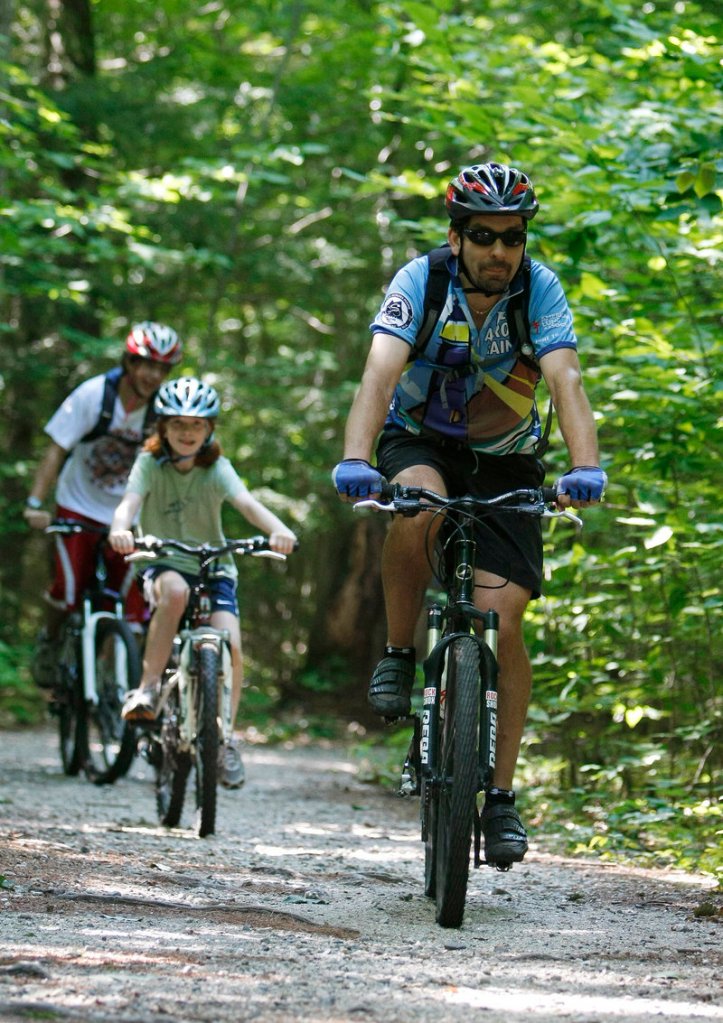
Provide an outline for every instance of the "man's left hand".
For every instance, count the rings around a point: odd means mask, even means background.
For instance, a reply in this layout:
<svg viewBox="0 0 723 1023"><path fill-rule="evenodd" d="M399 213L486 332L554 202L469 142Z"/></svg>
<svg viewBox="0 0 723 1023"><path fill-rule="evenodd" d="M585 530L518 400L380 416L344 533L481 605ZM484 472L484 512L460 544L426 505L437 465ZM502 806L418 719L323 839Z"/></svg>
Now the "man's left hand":
<svg viewBox="0 0 723 1023"><path fill-rule="evenodd" d="M556 488L558 498L567 497L567 500L558 500L558 504L563 507L571 504L576 507L598 502L602 499L607 482L607 475L602 469L596 466L578 466L570 469L557 481Z"/></svg>

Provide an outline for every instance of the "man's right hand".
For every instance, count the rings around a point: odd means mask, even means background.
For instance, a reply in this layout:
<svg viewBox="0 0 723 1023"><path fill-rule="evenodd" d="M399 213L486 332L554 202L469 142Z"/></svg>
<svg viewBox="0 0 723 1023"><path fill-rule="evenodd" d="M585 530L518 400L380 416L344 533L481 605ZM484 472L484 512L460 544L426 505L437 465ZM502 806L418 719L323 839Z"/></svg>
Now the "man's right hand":
<svg viewBox="0 0 723 1023"><path fill-rule="evenodd" d="M342 500L356 500L380 494L383 482L383 477L370 463L362 459L345 459L336 465L332 472L332 480L336 490Z"/></svg>
<svg viewBox="0 0 723 1023"><path fill-rule="evenodd" d="M27 507L23 509L23 517L30 528L40 530L46 529L50 524L52 520L52 516L49 512L42 509L32 509Z"/></svg>

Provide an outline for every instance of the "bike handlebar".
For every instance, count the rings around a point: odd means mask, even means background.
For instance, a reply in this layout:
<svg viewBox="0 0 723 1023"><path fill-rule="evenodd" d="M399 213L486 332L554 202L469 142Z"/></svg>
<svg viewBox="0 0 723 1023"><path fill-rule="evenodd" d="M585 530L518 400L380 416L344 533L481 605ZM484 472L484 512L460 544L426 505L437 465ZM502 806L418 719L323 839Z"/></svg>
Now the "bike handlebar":
<svg viewBox="0 0 723 1023"><path fill-rule="evenodd" d="M370 508L411 517L423 512L435 512L445 509L465 510L470 513L498 511L531 514L541 518L553 518L564 517L582 527L582 520L568 509L552 509L558 496L555 487L520 488L489 498L483 498L470 495L447 497L425 488L385 483L381 487L380 500L368 499L356 502L354 508Z"/></svg>
<svg viewBox="0 0 723 1023"><path fill-rule="evenodd" d="M228 553L269 558L279 560L286 560L286 555L272 550L266 537L258 536L242 539L230 539L219 545L207 544L190 544L171 538L160 538L152 536L136 538L136 550L126 556L126 560L131 561L152 556L156 557L165 551L175 551L196 556L200 562L207 564ZM298 549L298 540L294 548Z"/></svg>
<svg viewBox="0 0 723 1023"><path fill-rule="evenodd" d="M43 531L47 534L51 534L70 535L84 532L91 533L101 536L107 536L109 532L109 527L82 522L76 520L58 519L52 521Z"/></svg>

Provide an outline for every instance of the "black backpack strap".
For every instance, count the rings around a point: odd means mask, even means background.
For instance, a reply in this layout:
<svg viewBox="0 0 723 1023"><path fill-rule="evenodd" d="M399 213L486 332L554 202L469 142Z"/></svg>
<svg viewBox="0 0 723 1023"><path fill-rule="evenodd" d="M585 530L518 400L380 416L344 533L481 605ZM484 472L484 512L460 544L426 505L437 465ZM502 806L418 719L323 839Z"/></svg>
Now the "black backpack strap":
<svg viewBox="0 0 723 1023"><path fill-rule="evenodd" d="M537 367L536 360L522 350L526 347L530 348L529 303L531 272L531 261L529 256L525 255L521 268L522 278L522 291L512 296L508 303L507 310L507 317L513 339L524 361Z"/></svg>
<svg viewBox="0 0 723 1023"><path fill-rule="evenodd" d="M523 280L523 289L521 293L513 297L508 305L508 313L512 310L512 323L517 335L517 343L520 350L520 359L528 365L534 367L540 376L539 364L533 354L529 354L523 349L532 347L531 343L529 323L529 301L531 282L531 263L529 255L525 255L522 266ZM548 448L554 413L553 401L550 399L545 423L539 440L535 448L536 457L542 457Z"/></svg>
<svg viewBox="0 0 723 1023"><path fill-rule="evenodd" d="M444 306L448 294L450 275L446 264L451 252L450 246L445 244L429 252L427 256L428 262L428 274L424 297L423 320L415 341L413 356L423 351L430 338Z"/></svg>
<svg viewBox="0 0 723 1023"><path fill-rule="evenodd" d="M540 438L535 447L534 452L537 458L541 458L546 452L549 446L549 440L554 414L554 407L551 397L548 406L546 421Z"/></svg>
<svg viewBox="0 0 723 1023"><path fill-rule="evenodd" d="M107 433L112 419L114 406L118 391L119 381L124 371L122 367L118 366L109 371L105 375L104 388L99 419L95 425L85 436L81 438L80 443L85 443L96 440Z"/></svg>
<svg viewBox="0 0 723 1023"><path fill-rule="evenodd" d="M523 290L511 298L507 308L508 318L511 330L516 336L516 344L520 351L520 359L529 366L535 369L540 376L539 364L531 351L524 351L532 348L530 335L529 318L529 302L531 282L531 261L529 256L525 255L521 269L523 276ZM536 457L542 457L548 448L554 412L553 402L550 398L547 412L546 421L540 438L535 448Z"/></svg>
<svg viewBox="0 0 723 1023"><path fill-rule="evenodd" d="M154 410L155 395L154 393L148 401L144 418L144 421L142 429L144 438L148 438L153 431L158 417Z"/></svg>

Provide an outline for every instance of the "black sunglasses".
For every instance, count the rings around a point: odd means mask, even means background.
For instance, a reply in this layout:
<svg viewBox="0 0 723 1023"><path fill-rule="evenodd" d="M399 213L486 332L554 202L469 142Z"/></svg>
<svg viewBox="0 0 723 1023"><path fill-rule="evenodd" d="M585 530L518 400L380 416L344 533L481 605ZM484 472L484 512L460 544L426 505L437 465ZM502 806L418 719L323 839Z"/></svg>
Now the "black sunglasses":
<svg viewBox="0 0 723 1023"><path fill-rule="evenodd" d="M499 238L505 247L514 248L524 244L527 236L524 229L510 229L500 232L495 231L488 228L474 227L464 227L461 233L474 244L483 247L492 247Z"/></svg>

